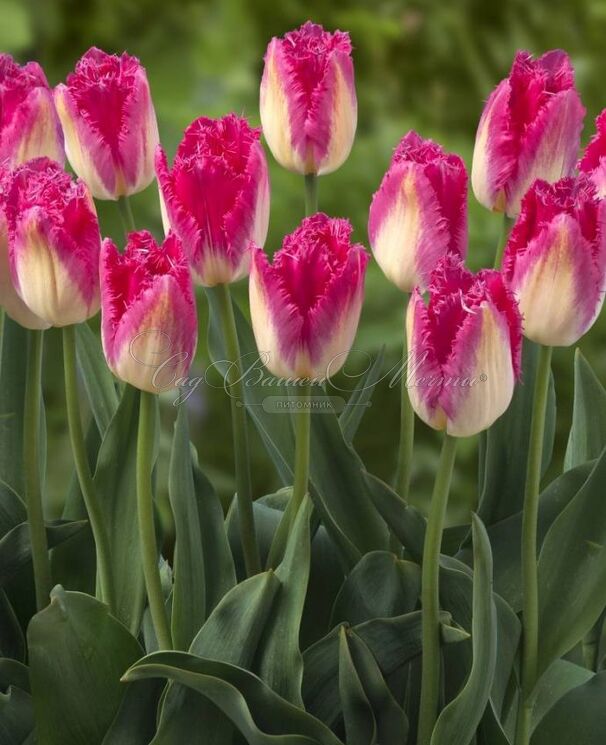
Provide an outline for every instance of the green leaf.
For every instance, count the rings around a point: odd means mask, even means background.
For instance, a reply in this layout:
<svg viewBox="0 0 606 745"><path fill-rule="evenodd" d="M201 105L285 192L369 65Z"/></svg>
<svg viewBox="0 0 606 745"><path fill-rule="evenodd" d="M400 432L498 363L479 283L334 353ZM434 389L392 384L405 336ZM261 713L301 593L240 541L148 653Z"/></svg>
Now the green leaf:
<svg viewBox="0 0 606 745"><path fill-rule="evenodd" d="M126 680L137 680L152 677L165 677L192 688L208 699L227 716L251 745L276 745L276 735L280 736L279 742L285 745L340 745L338 738L320 722L306 712L283 699L252 673L235 666L178 652L159 652L148 656L131 667L125 676Z"/></svg>
<svg viewBox="0 0 606 745"><path fill-rule="evenodd" d="M26 521L27 517L26 509L24 503L14 490L6 483L0 481L0 539L13 528L20 523Z"/></svg>
<svg viewBox="0 0 606 745"><path fill-rule="evenodd" d="M0 355L0 479L18 494L23 494L23 407L25 387L25 371L27 363L28 332L4 313Z"/></svg>
<svg viewBox="0 0 606 745"><path fill-rule="evenodd" d="M599 456L606 445L606 391L598 379L579 349L575 353L574 369L575 371L573 416L563 468L567 470L587 461L593 460Z"/></svg>
<svg viewBox="0 0 606 745"><path fill-rule="evenodd" d="M570 690L585 683L593 677L593 672L566 660L562 659L554 662L544 673L537 685L535 702L532 714L533 729L562 697Z"/></svg>
<svg viewBox="0 0 606 745"><path fill-rule="evenodd" d="M170 502L174 519L176 539L173 564L174 581L173 585L171 630L174 643L176 649L187 650L206 617L205 580L205 566L200 521L198 513L190 451L189 434L186 405L180 405L178 409L171 452L168 488Z"/></svg>
<svg viewBox="0 0 606 745"><path fill-rule="evenodd" d="M364 414L369 406L375 387L381 376L385 350L384 345L372 364L360 379L356 387L349 397L345 407L339 418L339 423L345 439L348 443L352 443L360 424Z"/></svg>
<svg viewBox="0 0 606 745"><path fill-rule="evenodd" d="M414 610L417 605L420 591L420 567L412 562L399 559L392 553L384 551L376 551L365 555L354 568L343 584L334 604L331 622L331 627L343 621L353 625L359 624L374 618L382 617L386 618L405 614Z"/></svg>
<svg viewBox="0 0 606 745"><path fill-rule="evenodd" d="M137 512L136 489L136 451L138 426L139 392L131 386L126 386L118 408L108 427L100 447L94 481L96 492L102 505L109 537L111 563L115 578L121 578L116 583L116 616L134 635L138 635L145 602L145 591L141 558Z"/></svg>
<svg viewBox="0 0 606 745"><path fill-rule="evenodd" d="M25 660L26 656L25 641L21 626L10 601L4 590L0 587L0 657L11 658L15 660Z"/></svg>
<svg viewBox="0 0 606 745"><path fill-rule="evenodd" d="M299 646L300 627L309 576L310 562L310 521L312 505L307 496L299 508L286 547L285 554L275 573L280 582L281 586L274 603L259 646L257 667L260 677L277 693L283 698L297 706L303 707L301 692L301 685L303 673L303 661Z"/></svg>
<svg viewBox="0 0 606 745"><path fill-rule="evenodd" d="M120 682L120 675L143 654L139 644L118 621L109 615L107 607L90 596L56 587L51 594L51 603L31 620L27 634L30 665L30 676L39 742L49 745L93 745L101 743L118 710L126 689Z"/></svg>
<svg viewBox="0 0 606 745"><path fill-rule="evenodd" d="M127 686L119 709L103 740L101 745L148 745L155 734L157 710L160 697L165 686L162 681L152 680L133 682Z"/></svg>
<svg viewBox="0 0 606 745"><path fill-rule="evenodd" d="M474 555L472 642L473 648L473 662L468 678L462 690L440 713L431 738L431 745L470 745L488 702L495 670L497 650L497 622L495 605L492 594L492 559L488 535L480 519L473 513L472 524Z"/></svg>
<svg viewBox="0 0 606 745"><path fill-rule="evenodd" d="M76 325L76 349L78 365L81 371L81 376L98 430L103 435L106 431L119 405L119 399L116 389L115 380L110 371L102 351L99 339L85 322Z"/></svg>
<svg viewBox="0 0 606 745"><path fill-rule="evenodd" d="M34 717L31 696L27 692L16 686L10 686L5 693L0 692L0 744L5 745L25 745L34 728Z"/></svg>
<svg viewBox="0 0 606 745"><path fill-rule="evenodd" d="M347 745L375 745L377 741L376 724L372 708L357 674L355 666L351 656L347 640L347 632L345 627L341 627L339 635L339 661L338 672L339 694L342 707Z"/></svg>
<svg viewBox="0 0 606 745"><path fill-rule="evenodd" d="M537 726L531 738L531 745L603 745L606 728L606 708L604 704L606 697L606 671L595 675L584 684L573 688L557 701Z"/></svg>
<svg viewBox="0 0 606 745"><path fill-rule="evenodd" d="M23 522L11 529L0 541L0 586L4 585L31 561L31 549L29 523ZM51 548L67 540L76 534L86 526L86 521L67 522L62 520L46 522L46 531L48 546Z"/></svg>
<svg viewBox="0 0 606 745"><path fill-rule="evenodd" d="M562 656L575 646L592 627L606 605L606 501L604 497L604 485L606 478L606 453L605 449L583 486L553 522L543 542L538 564L539 602L539 650L538 677L552 661Z"/></svg>

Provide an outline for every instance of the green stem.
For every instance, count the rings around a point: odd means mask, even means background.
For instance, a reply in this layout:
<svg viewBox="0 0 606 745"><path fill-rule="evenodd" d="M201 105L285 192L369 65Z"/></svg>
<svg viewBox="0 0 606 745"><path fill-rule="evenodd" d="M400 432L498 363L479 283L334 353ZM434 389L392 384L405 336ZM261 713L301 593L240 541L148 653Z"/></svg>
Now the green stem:
<svg viewBox="0 0 606 745"><path fill-rule="evenodd" d="M532 711L532 696L537 677L538 659L538 635L539 613L537 564L537 534L538 512L546 412L550 377L552 349L546 345L539 348L539 357L535 383L523 513L522 530L523 641L522 662L522 683L515 745L528 745L530 734L530 722Z"/></svg>
<svg viewBox="0 0 606 745"><path fill-rule="evenodd" d="M318 210L318 178L316 174L305 174L305 212L306 216L315 214Z"/></svg>
<svg viewBox="0 0 606 745"><path fill-rule="evenodd" d="M110 555L110 542L104 518L93 481L88 460L80 415L77 381L75 325L63 327L63 346L66 404L70 438L77 476L89 519L95 543L97 564L99 577L101 599L108 604L111 613L115 613L115 590Z"/></svg>
<svg viewBox="0 0 606 745"><path fill-rule="evenodd" d="M41 610L48 604L50 592L52 588L52 580L43 510L40 471L40 442L41 384L43 341L43 332L38 330L29 331L28 360L25 387L24 416L24 487L29 527L37 609Z"/></svg>
<svg viewBox="0 0 606 745"><path fill-rule="evenodd" d="M261 564L257 542L254 517L248 436L248 427L243 385L239 343L231 295L229 285L224 284L217 287L218 296L220 303L220 319L229 363L230 363L226 378L230 398L236 479L236 490L241 540L247 575L251 576L261 571Z"/></svg>
<svg viewBox="0 0 606 745"><path fill-rule="evenodd" d="M445 433L440 459L430 506L423 551L422 574L422 678L417 744L422 745L429 745L433 729L437 718L440 682L440 671L441 661L439 627L439 561L443 530L450 487L456 452L457 439Z"/></svg>
<svg viewBox="0 0 606 745"><path fill-rule="evenodd" d="M509 236L511 228L515 221L513 218L509 218L506 213L503 213L503 217L501 230L495 256L494 267L496 269L500 269L503 255Z"/></svg>
<svg viewBox="0 0 606 745"><path fill-rule="evenodd" d="M136 470L138 517L143 569L152 622L160 650L172 649L172 641L162 588L158 562L158 550L156 542L152 481L153 455L155 436L155 405L154 394L142 391L140 395L140 404L137 449L137 459Z"/></svg>
<svg viewBox="0 0 606 745"><path fill-rule="evenodd" d="M407 385L408 378L407 373L408 353L406 335L404 335L402 361L401 393L400 410L400 440L397 469L394 486L396 491L404 501L408 501L413 452L415 420Z"/></svg>
<svg viewBox="0 0 606 745"><path fill-rule="evenodd" d="M118 197L117 203L123 227L126 235L136 230L135 222L129 198L126 196Z"/></svg>

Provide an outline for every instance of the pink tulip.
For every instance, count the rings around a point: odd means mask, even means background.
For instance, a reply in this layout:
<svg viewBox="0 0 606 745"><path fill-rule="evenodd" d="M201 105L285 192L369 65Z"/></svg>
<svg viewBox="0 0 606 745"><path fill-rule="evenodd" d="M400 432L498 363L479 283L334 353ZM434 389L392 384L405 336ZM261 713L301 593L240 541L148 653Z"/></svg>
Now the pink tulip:
<svg viewBox="0 0 606 745"><path fill-rule="evenodd" d="M578 167L580 171L588 174L595 185L598 196L602 198L606 197L606 109L604 109L596 120L596 132L588 145L582 158L579 162Z"/></svg>
<svg viewBox="0 0 606 745"><path fill-rule="evenodd" d="M129 234L126 250L121 254L111 240L107 239L103 242L100 261L102 308L102 343L108 365L117 377L142 390L157 393L182 385L191 365L197 342L197 319L194 295L187 260L178 239L171 231L160 247L147 230Z"/></svg>
<svg viewBox="0 0 606 745"><path fill-rule="evenodd" d="M100 232L93 201L84 183L80 181L74 182L59 164L47 158L36 158L19 167L13 172L6 196L5 208L8 221L9 255L13 284L17 293L31 311L48 325L63 326L84 321L95 314L99 307L99 270Z"/></svg>
<svg viewBox="0 0 606 745"><path fill-rule="evenodd" d="M574 85L574 73L568 54L556 49L534 60L528 52L517 52L509 77L500 82L487 101L477 131L471 179L474 193L479 202L488 208L515 216L519 213L522 197L536 178L552 182L572 173L577 159L585 111Z"/></svg>
<svg viewBox="0 0 606 745"><path fill-rule="evenodd" d="M70 163L76 174L86 182L95 198L113 200L142 191L151 183L154 177L153 156L159 140L157 123L146 74L138 59L125 53L120 56L108 54L93 47L78 62L74 72L67 77L66 84L59 84L55 90L55 101L65 135L66 152Z"/></svg>
<svg viewBox="0 0 606 745"><path fill-rule="evenodd" d="M386 276L404 292L410 292L416 285L427 286L430 275L439 259L448 254L464 259L467 249L467 175L463 161L459 156L445 153L441 146L430 140L424 140L415 132L411 131L401 141L395 151L390 166L373 198L370 210L368 227L370 242L375 258Z"/></svg>
<svg viewBox="0 0 606 745"><path fill-rule="evenodd" d="M64 159L63 136L55 108L52 94L42 68L35 62L30 62L23 66L17 65L9 54L0 54L0 164L8 168L13 168L35 157L46 156L63 163Z"/></svg>
<svg viewBox="0 0 606 745"><path fill-rule="evenodd" d="M432 275L429 287L429 302L427 306L419 290L415 289L408 308L407 321L408 347L410 351L407 374L407 382L411 403L418 416L430 426L456 436L470 436L488 428L508 407L520 369L521 343L521 319L514 297L503 281L501 273L491 270L484 270L474 275L452 256L445 256L438 264Z"/></svg>
<svg viewBox="0 0 606 745"><path fill-rule="evenodd" d="M353 143L357 121L357 105L349 34L339 31L332 33L325 31L321 26L308 22L296 30L287 33L283 39L273 38L269 44L265 57L265 64L260 93L260 112L264 135L275 158L283 167L300 174L325 174L334 171L347 159Z"/></svg>
<svg viewBox="0 0 606 745"><path fill-rule="evenodd" d="M568 346L573 344L592 326L603 304L606 281L606 202L597 197L594 186L586 175L576 179L567 177L552 185L540 180L536 182L524 198L520 215L511 233L503 258L503 274L518 298L524 321L524 334L533 341L552 346Z"/></svg>
<svg viewBox="0 0 606 745"><path fill-rule="evenodd" d="M194 280L202 285L209 286L236 281L250 273L250 240L262 247L267 235L269 216L269 181L265 155L259 140L259 130L251 128L245 119L231 114L220 119L199 118L189 125L178 148L172 169L168 167L165 153L159 146L156 153L156 166L163 204L170 225L179 237L189 258Z"/></svg>
<svg viewBox="0 0 606 745"><path fill-rule="evenodd" d="M282 377L325 379L337 372L343 365L354 339L362 306L364 280L368 255L360 244L351 244L352 227L347 220L330 218L324 214L318 213L305 219L295 231L285 237L281 249L275 254L272 265L261 248L254 248L251 271L250 296L252 323L258 349L266 366L273 374Z"/></svg>

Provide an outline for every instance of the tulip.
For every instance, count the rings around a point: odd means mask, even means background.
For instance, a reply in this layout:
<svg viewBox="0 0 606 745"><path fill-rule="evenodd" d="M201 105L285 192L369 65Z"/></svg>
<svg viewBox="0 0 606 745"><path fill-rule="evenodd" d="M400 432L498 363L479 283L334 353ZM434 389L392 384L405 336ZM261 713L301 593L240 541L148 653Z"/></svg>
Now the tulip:
<svg viewBox="0 0 606 745"><path fill-rule="evenodd" d="M503 274L517 297L524 320L524 333L529 339L547 346L568 346L574 344L592 326L603 304L606 279L606 203L598 198L594 186L587 176L582 175L577 178L565 178L552 185L540 180L535 183L523 200L521 213L512 230L503 259Z"/></svg>
<svg viewBox="0 0 606 745"><path fill-rule="evenodd" d="M606 197L606 109L604 109L596 120L596 132L588 145L582 158L579 162L578 167L580 171L589 175L596 188L597 193L600 198Z"/></svg>
<svg viewBox="0 0 606 745"><path fill-rule="evenodd" d="M178 386L187 374L195 352L197 337L197 318L192 285L187 261L178 238L171 231L160 247L148 231L131 232L125 252L121 254L110 239L105 239L102 246L100 263L102 319L102 343L108 365L117 377L144 391L156 393Z"/></svg>
<svg viewBox="0 0 606 745"><path fill-rule="evenodd" d="M74 182L59 164L47 158L37 158L19 167L13 172L6 196L6 212L8 221L9 257L14 288L29 310L48 325L63 326L84 321L95 314L99 307L99 270L100 232L94 205L85 184L80 181Z"/></svg>
<svg viewBox="0 0 606 745"><path fill-rule="evenodd" d="M322 175L334 171L347 159L353 143L357 121L357 105L349 34L339 31L332 33L325 31L321 26L308 22L296 30L287 33L283 39L273 38L268 46L260 92L260 112L264 135L275 158L285 169L306 175Z"/></svg>
<svg viewBox="0 0 606 745"><path fill-rule="evenodd" d="M251 240L262 247L267 235L269 216L269 181L265 154L259 141L260 131L250 127L245 119L231 114L220 119L199 118L189 125L177 150L173 166L169 169L165 153L159 146L156 152L156 167L163 205L170 225L181 240L190 261L194 281L205 286L231 283L246 276L250 269Z"/></svg>
<svg viewBox="0 0 606 745"><path fill-rule="evenodd" d="M363 299L363 287L368 255L360 244L351 244L352 227L347 220L330 218L324 214L318 213L305 219L295 231L285 238L271 265L266 255L259 247L253 250L250 291L252 325L258 348L268 369L278 377L324 379L334 374L341 368L352 345L357 328Z"/></svg>
<svg viewBox="0 0 606 745"><path fill-rule="evenodd" d="M373 198L369 216L369 237L374 256L386 276L402 291L410 293L417 284L425 288L438 260L448 253L463 259L467 248L467 175L463 161L459 156L445 153L442 147L430 140L424 140L415 132L411 131L401 141L395 151L390 166Z"/></svg>
<svg viewBox="0 0 606 745"><path fill-rule="evenodd" d="M0 164L7 168L13 168L35 157L47 156L63 164L64 159L63 136L55 108L52 93L42 69L37 62L30 62L23 66L17 65L9 54L0 54Z"/></svg>
<svg viewBox="0 0 606 745"><path fill-rule="evenodd" d="M86 182L94 197L99 199L114 200L134 194L146 188L154 178L153 154L159 139L157 123L146 74L138 59L125 53L120 56L108 54L96 48L91 48L78 62L74 72L67 77L66 84L59 84L55 90L56 106L65 135L66 154L75 173Z"/></svg>
<svg viewBox="0 0 606 745"><path fill-rule="evenodd" d="M32 313L17 293L14 287L11 275L8 246L8 228L5 205L6 191L10 182L10 171L0 172L0 304L11 318L25 328L34 329L43 329L48 328L49 324Z"/></svg>
<svg viewBox="0 0 606 745"><path fill-rule="evenodd" d="M452 257L448 256L441 260L431 276L428 306L417 288L413 293L407 315L407 333L409 350L408 385L412 406L419 417L432 427L457 437L473 435L489 427L508 407L520 369L521 343L521 318L513 295L504 282L501 272L484 270L475 275Z"/></svg>
<svg viewBox="0 0 606 745"><path fill-rule="evenodd" d="M479 202L490 209L503 212L512 218L518 214L523 196L536 178L552 182L571 174L576 163L585 111L574 85L574 73L568 54L555 49L534 60L528 52L517 52L509 77L500 82L488 99L481 117L476 137L471 179L474 193Z"/></svg>

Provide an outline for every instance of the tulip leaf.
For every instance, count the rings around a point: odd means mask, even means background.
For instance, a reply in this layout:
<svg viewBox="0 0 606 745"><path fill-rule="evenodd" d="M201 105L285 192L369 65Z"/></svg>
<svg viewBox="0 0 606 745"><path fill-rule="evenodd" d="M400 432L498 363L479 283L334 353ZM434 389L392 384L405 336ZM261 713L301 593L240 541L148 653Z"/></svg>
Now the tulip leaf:
<svg viewBox="0 0 606 745"><path fill-rule="evenodd" d="M563 468L567 470L587 461L593 460L599 456L606 445L606 391L582 354L578 348L575 354L574 368L575 372L573 416Z"/></svg>
<svg viewBox="0 0 606 745"><path fill-rule="evenodd" d="M76 349L78 365L80 369L82 379L96 424L100 433L103 435L109 426L119 404L115 381L109 369L101 348L99 339L85 322L76 325Z"/></svg>
<svg viewBox="0 0 606 745"><path fill-rule="evenodd" d="M553 705L536 727L531 739L531 745L603 745L606 728L606 708L604 704L606 697L606 671L594 675L585 683L572 688Z"/></svg>
<svg viewBox="0 0 606 745"><path fill-rule="evenodd" d="M470 672L465 685L456 697L442 710L435 725L431 739L431 745L470 745L488 702L494 676L497 656L497 614L492 592L492 559L489 540L486 530L480 519L474 514L472 518L472 526L474 553L472 633L473 660Z"/></svg>
<svg viewBox="0 0 606 745"><path fill-rule="evenodd" d="M339 418L339 422L345 439L348 443L352 443L362 420L363 416L369 406L376 385L380 378L384 359L384 347L382 347L379 353L364 375L360 379L356 387L349 397L345 407Z"/></svg>
<svg viewBox="0 0 606 745"><path fill-rule="evenodd" d="M130 386L126 386L118 408L107 429L100 447L94 481L96 492L102 505L109 539L111 563L115 578L121 578L116 583L116 616L134 635L138 634L145 603L145 594L139 538L136 495L136 450L138 426L139 392Z"/></svg>
<svg viewBox="0 0 606 745"><path fill-rule="evenodd" d="M164 686L163 681L153 680L132 682L126 688L117 714L106 733L102 741L102 745L148 745L154 736L156 728L156 718L158 705Z"/></svg>
<svg viewBox="0 0 606 745"><path fill-rule="evenodd" d="M362 684L357 674L355 666L350 653L345 626L341 627L339 635L339 661L338 672L339 694L343 712L346 739L347 745L375 745L377 741L377 730L376 723L372 708Z"/></svg>
<svg viewBox="0 0 606 745"><path fill-rule="evenodd" d="M30 666L30 675L37 729L38 741L47 745L90 745L101 742L118 711L126 689L120 681L121 674L143 654L140 646L119 621L110 615L106 606L88 595L65 591L58 586L52 592L50 605L33 617L27 631Z"/></svg>
<svg viewBox="0 0 606 745"><path fill-rule="evenodd" d="M27 519L27 515L25 506L22 500L12 488L4 482L0 481L0 539L13 528Z"/></svg>
<svg viewBox="0 0 606 745"><path fill-rule="evenodd" d="M560 513L551 526L542 545L538 565L539 597L539 653L538 676L546 669L552 661L562 656L575 646L593 626L606 605L606 501L603 494L606 477L606 448L593 468L589 476L579 491Z"/></svg>
<svg viewBox="0 0 606 745"><path fill-rule="evenodd" d="M8 597L4 590L0 586L0 657L5 658L12 658L15 660L25 660L26 653L25 646L25 641L22 630L14 610Z"/></svg>
<svg viewBox="0 0 606 745"><path fill-rule="evenodd" d="M0 348L0 480L19 494L23 494L23 412L25 389L25 372L27 364L28 331L3 313L3 324Z"/></svg>
<svg viewBox="0 0 606 745"><path fill-rule="evenodd" d="M554 662L546 671L537 684L536 697L532 713L533 729L565 694L570 690L585 683L593 677L594 673L565 659L561 659Z"/></svg>
<svg viewBox="0 0 606 745"><path fill-rule="evenodd" d="M344 622L354 625L376 618L382 617L386 618L406 614L416 609L420 591L420 567L412 562L399 559L392 553L384 551L376 551L366 554L354 568L343 584L334 604L331 620L331 626Z"/></svg>
<svg viewBox="0 0 606 745"><path fill-rule="evenodd" d="M4 694L0 689L0 744L5 745L25 745L34 729L34 716L31 697L29 693L14 685L10 685Z"/></svg>

